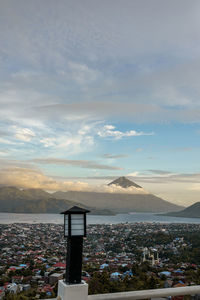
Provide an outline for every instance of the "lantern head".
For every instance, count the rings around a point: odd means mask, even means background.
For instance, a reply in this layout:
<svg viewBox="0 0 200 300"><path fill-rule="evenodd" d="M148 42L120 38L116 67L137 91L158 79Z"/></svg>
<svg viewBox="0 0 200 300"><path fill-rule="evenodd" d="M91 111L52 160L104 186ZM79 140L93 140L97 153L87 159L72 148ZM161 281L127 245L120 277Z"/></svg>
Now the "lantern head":
<svg viewBox="0 0 200 300"><path fill-rule="evenodd" d="M71 208L61 213L62 214L64 214L64 236L67 237L85 237L86 235L86 213L88 213L91 211L78 207L79 206L74 206Z"/></svg>

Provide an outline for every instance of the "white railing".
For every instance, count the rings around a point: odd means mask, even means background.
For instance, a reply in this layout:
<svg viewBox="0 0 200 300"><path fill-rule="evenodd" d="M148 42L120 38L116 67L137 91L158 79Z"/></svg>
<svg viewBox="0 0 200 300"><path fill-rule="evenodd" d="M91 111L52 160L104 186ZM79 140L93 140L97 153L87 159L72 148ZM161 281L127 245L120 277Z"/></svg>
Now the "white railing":
<svg viewBox="0 0 200 300"><path fill-rule="evenodd" d="M127 292L113 293L106 294L102 294L88 295L88 300L133 300L142 299L161 298L165 298L171 296L189 295L193 295L200 294L200 285L196 285L198 286L191 286L172 288L155 289L149 290L143 290ZM57 298L53 299L50 300L57 300ZM75 299L71 299L69 300L73 300Z"/></svg>
<svg viewBox="0 0 200 300"><path fill-rule="evenodd" d="M103 294L89 295L87 300L129 300L144 299L157 298L173 296L186 295L193 295L200 294L200 285L196 286L191 286L172 288L167 288L159 289L145 290L126 292L115 293Z"/></svg>

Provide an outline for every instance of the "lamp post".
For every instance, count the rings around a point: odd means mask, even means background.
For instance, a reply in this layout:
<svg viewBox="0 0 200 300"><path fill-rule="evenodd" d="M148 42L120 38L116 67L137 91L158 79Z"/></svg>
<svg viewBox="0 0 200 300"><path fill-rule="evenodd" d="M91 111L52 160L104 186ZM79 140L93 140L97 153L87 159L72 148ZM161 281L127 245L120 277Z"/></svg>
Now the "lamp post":
<svg viewBox="0 0 200 300"><path fill-rule="evenodd" d="M88 213L91 211L75 206L61 213L64 214L64 237L67 237L67 246L66 269L66 276L65 283L69 285L76 284L81 284L82 264L83 241L83 237L86 237L86 213Z"/></svg>

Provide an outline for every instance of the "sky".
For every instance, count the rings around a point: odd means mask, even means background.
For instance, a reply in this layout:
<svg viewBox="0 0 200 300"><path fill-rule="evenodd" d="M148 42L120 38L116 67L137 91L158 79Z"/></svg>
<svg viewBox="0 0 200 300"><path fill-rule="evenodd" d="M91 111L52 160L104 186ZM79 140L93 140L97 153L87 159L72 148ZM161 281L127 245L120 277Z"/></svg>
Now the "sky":
<svg viewBox="0 0 200 300"><path fill-rule="evenodd" d="M200 166L199 161L200 139L200 32L200 2L196 0L108 0L56 0L0 0L0 7L0 185L16 186L20 188L41 188L49 191L62 190L87 190L105 188L106 184L121 176L126 176L141 186L146 190L171 202L187 206L199 200L200 190Z"/></svg>

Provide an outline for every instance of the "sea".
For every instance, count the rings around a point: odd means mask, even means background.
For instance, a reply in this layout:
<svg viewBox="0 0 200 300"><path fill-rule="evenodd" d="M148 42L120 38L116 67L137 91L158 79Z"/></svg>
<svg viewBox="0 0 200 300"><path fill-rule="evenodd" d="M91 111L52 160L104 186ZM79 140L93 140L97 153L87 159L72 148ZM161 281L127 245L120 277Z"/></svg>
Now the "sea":
<svg viewBox="0 0 200 300"><path fill-rule="evenodd" d="M130 223L189 223L200 224L200 218L190 218L174 217L164 216L160 214L148 213L131 213L127 214L118 214L114 216L102 215L93 215L87 214L87 224L109 224ZM63 224L64 220L63 219L63 215L57 214L29 214L7 213L0 213L0 224L26 223L33 224L42 223Z"/></svg>

